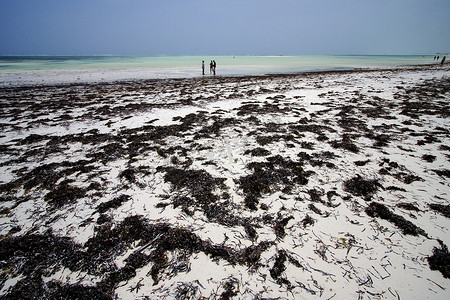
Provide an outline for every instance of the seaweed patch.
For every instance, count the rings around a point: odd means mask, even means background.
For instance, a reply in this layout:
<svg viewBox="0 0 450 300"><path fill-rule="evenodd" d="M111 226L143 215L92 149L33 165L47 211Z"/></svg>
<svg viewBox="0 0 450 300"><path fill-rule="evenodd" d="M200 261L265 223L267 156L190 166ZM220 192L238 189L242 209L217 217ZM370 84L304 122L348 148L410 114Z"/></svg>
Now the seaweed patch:
<svg viewBox="0 0 450 300"><path fill-rule="evenodd" d="M86 195L86 191L82 188L80 188L70 184L69 185L70 181L65 181L61 183L55 188L50 191L50 192L45 195L44 200L48 202L53 208L59 208L63 206L71 203L79 199L84 197Z"/></svg>
<svg viewBox="0 0 450 300"><path fill-rule="evenodd" d="M279 189L288 190L293 188L295 184L304 185L308 182L308 177L313 173L309 171L304 171L301 163L285 159L279 155L267 158L267 162L253 162L246 167L254 172L253 173L244 177L242 177L237 181L245 196L245 205L252 210L256 210L259 202L259 198L266 194L271 193Z"/></svg>
<svg viewBox="0 0 450 300"><path fill-rule="evenodd" d="M244 155L251 154L253 156L267 156L271 154L271 152L263 148L259 147L252 150L249 150L245 151Z"/></svg>
<svg viewBox="0 0 450 300"><path fill-rule="evenodd" d="M440 248L434 247L433 250L433 255L429 257L427 257L428 262L431 270L436 270L440 271L445 278L449 278L450 280L450 254L446 245L440 240L438 240L439 244L440 244Z"/></svg>
<svg viewBox="0 0 450 300"><path fill-rule="evenodd" d="M372 196L378 191L378 189L382 187L378 180L373 179L371 180L362 178L359 174L357 176L344 182L344 190L356 196L363 196L367 202L368 201L371 200Z"/></svg>
<svg viewBox="0 0 450 300"><path fill-rule="evenodd" d="M99 213L104 213L108 210L112 208L116 208L120 207L123 203L130 200L131 198L131 196L123 194L109 201L101 203L102 204L98 205L97 210Z"/></svg>
<svg viewBox="0 0 450 300"><path fill-rule="evenodd" d="M433 203L427 205L433 210L439 213L448 218L450 218L450 204L446 205Z"/></svg>
<svg viewBox="0 0 450 300"><path fill-rule="evenodd" d="M382 219L386 220L392 223L402 230L402 233L411 235L416 236L420 234L426 237L428 237L424 230L423 230L401 216L393 213L383 204L375 202L371 202L365 211L369 216L374 217L378 217Z"/></svg>
<svg viewBox="0 0 450 300"><path fill-rule="evenodd" d="M411 203L398 203L396 206L403 209L410 211L414 211L419 212L420 210L418 207Z"/></svg>
<svg viewBox="0 0 450 300"><path fill-rule="evenodd" d="M335 148L341 148L349 151L353 153L359 153L360 149L359 148L354 142L354 137L348 134L344 134L341 140L336 140L331 142L332 147Z"/></svg>
<svg viewBox="0 0 450 300"><path fill-rule="evenodd" d="M164 168L158 168L159 171L163 171L166 173L164 177L165 181L171 183L176 190L188 190L193 197L176 197L173 201L174 207L181 206L185 211L189 211L190 207L193 206L193 209L201 209L206 211L210 205L212 205L220 200L220 196L214 193L215 188L224 188L224 178L214 178L208 173L202 170L186 170L169 167Z"/></svg>

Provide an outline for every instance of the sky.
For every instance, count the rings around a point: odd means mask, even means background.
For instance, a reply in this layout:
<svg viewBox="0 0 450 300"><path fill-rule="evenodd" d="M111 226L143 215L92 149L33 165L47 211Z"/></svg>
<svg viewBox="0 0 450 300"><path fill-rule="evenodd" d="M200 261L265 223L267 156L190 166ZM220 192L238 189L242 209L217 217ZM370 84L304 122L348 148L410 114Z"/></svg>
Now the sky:
<svg viewBox="0 0 450 300"><path fill-rule="evenodd" d="M450 52L450 0L0 0L0 55L200 55L204 54L225 55L296 55L319 54L430 54Z"/></svg>

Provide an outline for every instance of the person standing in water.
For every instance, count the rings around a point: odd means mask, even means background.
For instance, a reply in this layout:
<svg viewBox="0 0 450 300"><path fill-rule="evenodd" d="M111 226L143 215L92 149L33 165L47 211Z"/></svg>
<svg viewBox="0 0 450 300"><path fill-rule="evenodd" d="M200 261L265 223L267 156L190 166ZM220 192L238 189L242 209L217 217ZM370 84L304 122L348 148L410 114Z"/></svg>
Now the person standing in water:
<svg viewBox="0 0 450 300"><path fill-rule="evenodd" d="M441 62L441 65L443 65L446 59L446 56L444 56Z"/></svg>
<svg viewBox="0 0 450 300"><path fill-rule="evenodd" d="M202 75L205 75L205 67L204 60L202 60Z"/></svg>
<svg viewBox="0 0 450 300"><path fill-rule="evenodd" d="M212 74L213 66L213 62L211 59L210 66L210 74Z"/></svg>

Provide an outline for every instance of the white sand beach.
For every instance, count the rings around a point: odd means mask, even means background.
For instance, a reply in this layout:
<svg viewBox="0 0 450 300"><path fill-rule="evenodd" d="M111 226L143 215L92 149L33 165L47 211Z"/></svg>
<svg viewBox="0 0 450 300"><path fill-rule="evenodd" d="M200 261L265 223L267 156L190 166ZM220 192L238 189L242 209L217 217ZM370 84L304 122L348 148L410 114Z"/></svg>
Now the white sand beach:
<svg viewBox="0 0 450 300"><path fill-rule="evenodd" d="M27 298L168 299L448 299L450 287L450 180L450 65L264 76L220 77L72 84L0 88L0 270L0 297L7 299Z"/></svg>

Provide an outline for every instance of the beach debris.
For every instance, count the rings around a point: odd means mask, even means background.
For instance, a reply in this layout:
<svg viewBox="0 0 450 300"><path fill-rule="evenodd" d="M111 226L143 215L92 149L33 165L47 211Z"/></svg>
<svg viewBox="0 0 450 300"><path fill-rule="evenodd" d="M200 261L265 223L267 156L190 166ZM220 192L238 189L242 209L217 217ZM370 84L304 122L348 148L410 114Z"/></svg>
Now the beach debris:
<svg viewBox="0 0 450 300"><path fill-rule="evenodd" d="M45 195L44 200L50 204L52 208L59 208L63 206L76 201L81 198L82 198L86 195L86 191L82 188L77 187L73 185L70 185L71 181L63 181L48 193Z"/></svg>
<svg viewBox="0 0 450 300"><path fill-rule="evenodd" d="M255 241L256 241L258 236L257 233L257 232L252 225L248 222L247 221L244 225L244 228L246 233L250 240Z"/></svg>
<svg viewBox="0 0 450 300"><path fill-rule="evenodd" d="M445 118L449 118L450 104L445 100L445 95L448 95L450 88L450 78L444 76L443 78L432 80L427 80L422 83L410 88L403 90L405 92L400 95L402 101L401 105L402 107L401 114L408 116L414 119L422 115L436 115Z"/></svg>
<svg viewBox="0 0 450 300"><path fill-rule="evenodd" d="M282 273L286 270L286 266L284 265L287 260L287 256L285 251L284 250L280 250L277 255L275 259L275 262L273 266L270 270L270 274L273 279L277 281L280 285L285 284L291 285L290 284L290 283L287 279L283 278L285 279L280 278Z"/></svg>
<svg viewBox="0 0 450 300"><path fill-rule="evenodd" d="M446 178L450 178L450 170L448 169L442 169L438 170L433 170L436 174L442 177Z"/></svg>
<svg viewBox="0 0 450 300"><path fill-rule="evenodd" d="M396 206L402 209L406 209L404 210L419 212L420 210L418 207L411 203L401 202L403 203L398 203Z"/></svg>
<svg viewBox="0 0 450 300"><path fill-rule="evenodd" d="M311 217L308 215L306 215L302 221L301 220L302 225L304 228L308 226L313 225L315 222L315 220Z"/></svg>
<svg viewBox="0 0 450 300"><path fill-rule="evenodd" d="M312 203L311 202L308 206L309 209L315 213L319 215L323 215L323 212Z"/></svg>
<svg viewBox="0 0 450 300"><path fill-rule="evenodd" d="M380 161L379 166L384 167L378 171L382 175L390 175L397 179L398 180L406 184L410 184L416 181L424 181L424 179L412 173L411 171L407 170L405 166L401 165L394 161L392 161L388 158L383 158L381 162Z"/></svg>
<svg viewBox="0 0 450 300"><path fill-rule="evenodd" d="M246 155L251 154L249 155L256 156L267 156L271 154L271 152L263 148L259 147L251 150L247 150L243 153Z"/></svg>
<svg viewBox="0 0 450 300"><path fill-rule="evenodd" d="M35 270L42 270L37 274L52 273L57 270L48 269L54 264L59 263L73 271L84 271L103 278L100 284L105 295L111 297L111 293L119 283L134 277L137 269L152 263L150 273L155 285L165 277L170 278L181 272L189 272L189 267L187 261L192 254L201 251L208 255L213 259L223 259L232 264L242 264L250 267L258 265L262 253L272 246L274 242L266 241L241 249L233 249L226 246L213 244L209 241L202 240L188 228L174 227L166 223L150 224L142 216L129 216L115 227L103 225L98 227L96 235L88 240L84 245L76 244L68 238L61 238L48 233L41 235L29 235L7 238L0 241L0 259L5 262L2 266L3 269L14 269L15 274L34 274L36 277L27 277L23 282L26 286L30 285L41 284L41 277L35 274ZM112 260L131 246L138 241L138 248L125 259L126 265L119 269ZM15 294L25 296L29 293L20 285L16 285ZM168 260L168 253L178 253L175 260ZM98 292L96 287L91 289L84 292ZM26 264L16 262L26 260Z"/></svg>
<svg viewBox="0 0 450 300"><path fill-rule="evenodd" d="M444 277L450 279L450 254L446 245L440 240L438 240L439 244L440 244L440 248L434 247L433 250L433 255L429 257L427 257L428 262L431 270L437 270L441 272Z"/></svg>
<svg viewBox="0 0 450 300"><path fill-rule="evenodd" d="M175 296L174 298L178 300L191 299L199 299L201 296L200 289L199 291L199 286L189 282L185 282L181 283L178 283L178 284L175 290Z"/></svg>
<svg viewBox="0 0 450 300"><path fill-rule="evenodd" d="M155 298L195 299L202 298L294 298L314 295L329 299L348 297L352 291L340 292L339 287L355 287L353 295L367 298L404 297L405 288L392 286L385 278L399 279L390 262L396 260L411 271L401 273L406 278L423 278L424 288L416 291L434 293L434 288L447 289L444 283L428 279L425 271L448 277L448 248L442 241L429 253L428 266L417 262L417 244L442 234L441 221L449 216L449 207L438 188L444 186L450 172L436 163L450 158L448 142L449 77L437 78L434 71L424 74L436 78L429 81L415 79L415 73L402 73L402 79L392 72L397 90L358 86L361 82L352 73L225 78L136 81L88 85L79 83L72 85L0 88L1 157L0 214L2 220L0 242L0 299L104 299L149 297L149 288ZM201 274L188 274L203 260L228 272L226 276L218 272L198 280L184 280ZM436 195L432 203L423 203L412 196L418 187ZM391 73L359 72L358 77L387 81ZM431 214L434 221L427 228L427 233L413 223ZM345 222L345 231L332 234L326 222ZM347 76L355 80L355 86L341 84ZM232 147L232 153L223 153L224 143ZM372 253L387 253L379 262ZM385 195L394 198L383 203Z"/></svg>
<svg viewBox="0 0 450 300"><path fill-rule="evenodd" d="M285 228L290 220L294 219L294 217L293 216L283 217L279 214L277 220L275 221L275 225L273 229L274 229L277 239L283 239L286 234L285 232Z"/></svg>
<svg viewBox="0 0 450 300"><path fill-rule="evenodd" d="M253 171L253 173L249 175L239 178L237 182L245 195L245 206L251 210L257 210L257 205L259 202L259 198L266 194L272 193L277 190L282 190L287 191L297 185L305 185L308 181L308 177L313 173L310 171L304 171L301 163L286 159L279 155L267 158L267 162L253 162L246 166L248 169Z"/></svg>
<svg viewBox="0 0 450 300"><path fill-rule="evenodd" d="M418 176L413 174L409 174L404 172L401 172L394 175L394 177L406 184L410 184L414 182L415 181L424 181L424 179Z"/></svg>
<svg viewBox="0 0 450 300"><path fill-rule="evenodd" d="M446 205L434 203L431 203L427 205L433 210L439 213L448 218L450 218L450 204Z"/></svg>
<svg viewBox="0 0 450 300"><path fill-rule="evenodd" d="M418 227L411 222L407 220L403 217L399 215L392 213L384 204L375 202L371 202L365 211L369 216L374 217L378 217L388 221L400 228L403 234L407 234L415 236L419 235L423 235L425 237L429 237L424 230Z"/></svg>
<svg viewBox="0 0 450 300"><path fill-rule="evenodd" d="M422 160L426 161L430 163L434 162L436 160L436 156L428 154L425 154L422 156Z"/></svg>
<svg viewBox="0 0 450 300"><path fill-rule="evenodd" d="M228 225L242 224L238 216L234 216L231 212L233 206L225 196L227 193L218 194L216 190L225 190L224 182L226 178L216 178L212 176L204 170L187 170L171 167L157 167L158 172L165 172L164 180L172 184L174 190L182 193L182 195L177 195L171 199L174 208L181 207L182 211L191 216L197 210L203 211L207 218L212 221ZM187 195L183 194L183 191L190 193Z"/></svg>
<svg viewBox="0 0 450 300"><path fill-rule="evenodd" d="M297 156L303 161L301 162L309 162L310 165L314 167L318 166L320 167L325 166L332 169L336 167L334 163L329 160L331 160L339 158L339 156L329 151L323 151L325 152L320 152L312 153L312 155L309 154L305 152L299 152Z"/></svg>
<svg viewBox="0 0 450 300"><path fill-rule="evenodd" d="M341 140L336 140L331 142L331 146L334 148L341 148L349 151L353 153L359 153L359 147L353 142L355 137L349 134L343 134Z"/></svg>
<svg viewBox="0 0 450 300"><path fill-rule="evenodd" d="M232 276L231 276L221 285L224 290L220 296L219 300L227 300L231 299L236 296L237 296L240 289L240 281L236 278Z"/></svg>
<svg viewBox="0 0 450 300"><path fill-rule="evenodd" d="M344 190L356 196L363 196L366 201L370 201L373 195L377 192L379 188L382 188L382 186L377 179L365 179L358 174L357 176L344 182Z"/></svg>
<svg viewBox="0 0 450 300"><path fill-rule="evenodd" d="M362 160L358 161L355 161L354 164L358 166L363 166L367 165L370 161L371 160L365 160L361 161Z"/></svg>
<svg viewBox="0 0 450 300"><path fill-rule="evenodd" d="M88 286L81 284L67 284L63 285L54 281L44 282L42 276L50 274L56 271L52 266L61 264L66 267L72 270L80 270L78 265L80 257L78 254L79 245L73 242L70 238L64 237L57 237L49 232L42 234L27 234L22 236L7 238L0 241L0 259L2 262L2 270L8 269L13 270L12 276L17 276L22 275L24 278L20 280L15 286L10 289L8 296L13 299L26 299L71 297L80 299L86 297L92 297L98 299L113 299L112 294L95 286Z"/></svg>
<svg viewBox="0 0 450 300"><path fill-rule="evenodd" d="M13 287L9 290L8 297L10 299L87 299L111 300L115 298L110 294L97 287L80 284L65 284L55 281L44 282L41 278L37 278L32 276L21 280Z"/></svg>
<svg viewBox="0 0 450 300"><path fill-rule="evenodd" d="M392 136L391 135L383 134L376 134L372 132L370 132L364 136L366 136L368 138L375 141L373 145L374 148L376 148L380 149L384 147L388 146L392 138Z"/></svg>
<svg viewBox="0 0 450 300"><path fill-rule="evenodd" d="M114 209L119 207L125 202L130 200L131 198L131 196L124 194L121 195L109 201L105 202L102 203L97 206L97 211L101 214L105 213L108 210L112 208Z"/></svg>
<svg viewBox="0 0 450 300"><path fill-rule="evenodd" d="M385 188L385 190L394 191L408 192L405 190L407 189L401 188L403 187L393 186L389 186Z"/></svg>
<svg viewBox="0 0 450 300"><path fill-rule="evenodd" d="M90 165L93 161L82 160L75 162L70 162L66 161L59 163L54 163L44 164L36 167L29 172L27 168L20 169L17 173L18 178L6 184L2 185L3 190L8 191L11 193L15 190L22 188L26 191L28 191L34 188L40 188L48 190L53 190L58 181L75 173L83 174L84 173L89 173L92 169Z"/></svg>
<svg viewBox="0 0 450 300"><path fill-rule="evenodd" d="M128 168L121 172L120 171L119 177L120 179L124 179L131 183L136 183L136 177L139 173L143 173L143 175L148 175L148 173L144 172L148 170L148 167L141 166L137 168L136 167L132 167Z"/></svg>

